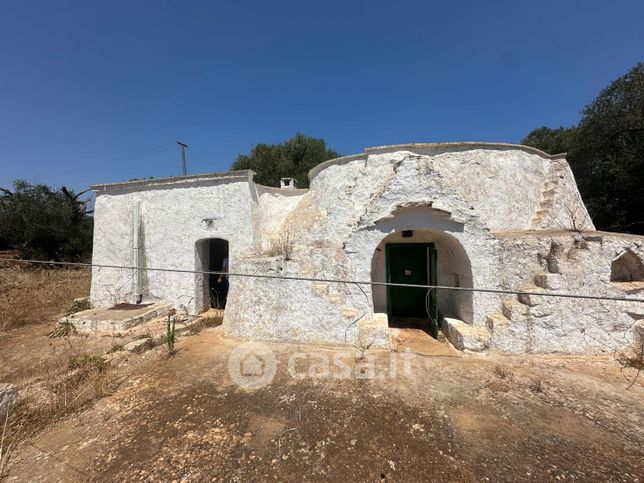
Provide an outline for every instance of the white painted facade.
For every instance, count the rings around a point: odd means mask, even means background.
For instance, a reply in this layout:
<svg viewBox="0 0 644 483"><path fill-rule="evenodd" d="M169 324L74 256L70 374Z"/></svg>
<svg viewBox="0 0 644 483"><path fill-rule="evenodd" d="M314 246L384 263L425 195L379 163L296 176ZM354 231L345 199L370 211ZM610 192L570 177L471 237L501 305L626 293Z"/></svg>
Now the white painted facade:
<svg viewBox="0 0 644 483"><path fill-rule="evenodd" d="M595 295L628 296L623 286L611 282L611 263L627 251L642 259L644 247L643 237L595 232L564 156L548 156L530 147L483 143L408 144L367 149L364 154L328 161L310 171L310 190L270 188L255 184L250 171L159 179L96 186L94 264L133 266L136 260L133 224L135 206L140 210L138 253L140 272L139 289L144 302L167 301L190 314L200 313L209 304L204 298L204 278L198 274L149 271L144 268L204 270L197 243L206 238L223 238L230 243L230 272L343 280L384 281L384 245L395 242L433 242L438 252L438 284L451 287L587 293ZM472 328L478 341L463 348L500 350L509 352L568 353L611 351L630 343L644 316L644 307L634 302L597 302L440 289L439 308L446 319L464 321L463 326L453 322L452 333ZM386 344L386 291L382 286L364 287L364 292L354 284L232 276L224 321L227 333L244 339L356 344L362 333L379 334L375 341ZM133 269L93 268L91 299L96 306L132 300L137 272ZM413 238L402 238L402 230L413 230Z"/></svg>

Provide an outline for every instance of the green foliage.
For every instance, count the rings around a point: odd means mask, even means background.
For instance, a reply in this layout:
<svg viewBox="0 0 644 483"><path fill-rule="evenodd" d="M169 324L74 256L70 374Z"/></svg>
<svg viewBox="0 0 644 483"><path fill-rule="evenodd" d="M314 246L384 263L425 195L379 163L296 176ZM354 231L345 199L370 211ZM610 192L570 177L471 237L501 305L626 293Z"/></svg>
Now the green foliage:
<svg viewBox="0 0 644 483"><path fill-rule="evenodd" d="M94 355L83 354L70 358L68 367L71 370L79 369L87 371L94 371L98 373L104 373L109 367L109 363L100 356Z"/></svg>
<svg viewBox="0 0 644 483"><path fill-rule="evenodd" d="M123 350L124 344L114 344L109 351L109 353L115 353Z"/></svg>
<svg viewBox="0 0 644 483"><path fill-rule="evenodd" d="M317 165L327 160L342 156L337 152L327 147L325 141L298 133L292 138L279 144L258 144L252 148L249 155L239 155L232 166L233 170L251 169L256 172L255 182L269 186L279 186L280 179L286 177L295 178L298 188L305 188L309 186L308 171Z"/></svg>
<svg viewBox="0 0 644 483"><path fill-rule="evenodd" d="M522 140L522 144L534 147L543 151L549 154L558 154L568 152L571 148L576 130L575 126L570 128L561 127L553 129L543 126L532 131Z"/></svg>
<svg viewBox="0 0 644 483"><path fill-rule="evenodd" d="M560 128L556 129L540 128L533 131L523 140L524 144L534 146L552 154L558 151L568 151L567 158L575 175L579 189L598 229L644 234L644 198L641 191L644 186L644 63L639 63L625 75L612 82L594 101L583 110L581 122L573 128Z"/></svg>
<svg viewBox="0 0 644 483"><path fill-rule="evenodd" d="M598 228L644 234L644 198L641 193L644 188L644 63L640 63L625 75L611 83L583 112L583 116L579 124L574 147L571 153L570 164L575 173L582 195L586 195L586 201Z"/></svg>
<svg viewBox="0 0 644 483"><path fill-rule="evenodd" d="M91 309L91 305L88 297L82 297L80 298L76 298L73 302L70 307L64 315L70 315L79 312Z"/></svg>
<svg viewBox="0 0 644 483"><path fill-rule="evenodd" d="M53 338L63 337L67 337L71 335L76 335L77 331L76 327L70 322L61 322L50 332L48 333L48 337Z"/></svg>
<svg viewBox="0 0 644 483"><path fill-rule="evenodd" d="M168 316L166 324L166 343L169 355L173 355L175 352L175 348L174 348L176 340L175 329L175 325L176 321L175 321L174 317Z"/></svg>
<svg viewBox="0 0 644 483"><path fill-rule="evenodd" d="M58 191L42 184L33 185L25 181L18 180L13 183L13 190L1 189L0 194L0 246L19 248L21 257L45 260L78 260L91 253L93 219L86 213L86 202L79 200L81 194L76 194L62 186Z"/></svg>

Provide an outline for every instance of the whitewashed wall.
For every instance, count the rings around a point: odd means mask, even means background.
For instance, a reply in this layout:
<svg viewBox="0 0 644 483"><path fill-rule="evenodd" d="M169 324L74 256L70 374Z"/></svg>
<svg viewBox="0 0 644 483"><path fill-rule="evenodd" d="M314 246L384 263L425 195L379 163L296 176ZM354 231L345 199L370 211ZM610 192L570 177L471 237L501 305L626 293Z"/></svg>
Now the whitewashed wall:
<svg viewBox="0 0 644 483"><path fill-rule="evenodd" d="M142 212L142 259L146 267L199 268L194 244L202 238L219 237L230 241L230 269L234 272L364 281L377 280L382 268L378 261L372 266L377 248L403 230L427 230L428 240L436 241L442 266L441 281L480 288L519 289L540 273L540 255L549 236L547 231L536 232L531 239L525 238L528 229L558 230L568 211L587 216L567 163L561 157L554 158L527 147L461 143L373 148L360 155L327 162L311 171L311 190L288 191L254 185L249 172L94 187L97 191L94 263L131 264L131 206L138 201ZM244 278L232 278L223 326L229 334L243 338L328 343L355 342L358 334L356 319L369 320L384 307L377 288L360 290L355 284ZM472 294L454 293L442 297L445 312L481 328L490 328L491 348L516 352L582 351L579 333L588 319L579 319L572 304L543 303L550 311L542 319L543 327L522 316L527 304L495 294L477 292ZM203 308L203 281L199 275L148 272L143 281L145 300L168 300L194 314ZM614 255L610 250L592 248L592 262L577 263L577 276L561 276L562 289L614 294L613 287L591 274ZM92 302L101 305L126 299L131 291L131 273L95 268L92 284ZM293 245L291 259L268 255L271 242L287 231L291 233ZM608 331L612 334L625 328L624 310ZM594 334L599 341L592 348L615 348ZM559 328L548 333L544 327L556 318ZM544 212L544 192L552 199ZM613 235L614 243L626 243L617 235ZM531 308L533 319L540 310ZM543 212L535 223L535 213Z"/></svg>
<svg viewBox="0 0 644 483"><path fill-rule="evenodd" d="M252 208L254 202L247 172L228 175L193 177L178 183L172 180L157 180L101 187L95 187L96 193L93 263L98 264L124 265L131 266L133 262L132 235L132 207L138 202L141 210L141 243L140 258L142 267L193 270L202 270L197 258L196 242L206 238L222 238L229 241L231 271L235 269L235 261L242 254L254 250ZM193 314L203 308L203 283L201 275L142 270L142 292L144 301L171 301ZM94 305L104 305L129 300L132 292L132 271L104 268L93 268L91 299ZM231 281L232 289L236 281Z"/></svg>

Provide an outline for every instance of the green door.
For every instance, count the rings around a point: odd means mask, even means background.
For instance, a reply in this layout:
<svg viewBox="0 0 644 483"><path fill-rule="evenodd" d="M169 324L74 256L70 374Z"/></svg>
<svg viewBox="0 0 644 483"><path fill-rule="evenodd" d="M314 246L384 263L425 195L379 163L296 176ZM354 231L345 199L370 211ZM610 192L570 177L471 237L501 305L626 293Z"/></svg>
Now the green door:
<svg viewBox="0 0 644 483"><path fill-rule="evenodd" d="M386 244L387 282L394 283L424 285L436 285L437 281L436 270L437 264L436 251L432 243L415 243L399 244ZM428 289L424 288L388 286L388 313L391 318L417 318L427 320L427 327L433 335L437 336L438 322L436 290L432 290L428 295Z"/></svg>

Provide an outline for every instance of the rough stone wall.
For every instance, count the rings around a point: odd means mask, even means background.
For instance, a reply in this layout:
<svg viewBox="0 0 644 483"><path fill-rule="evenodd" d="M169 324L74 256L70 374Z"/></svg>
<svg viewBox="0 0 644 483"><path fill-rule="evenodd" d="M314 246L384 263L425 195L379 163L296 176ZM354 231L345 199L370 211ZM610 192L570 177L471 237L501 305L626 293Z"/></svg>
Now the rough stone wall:
<svg viewBox="0 0 644 483"><path fill-rule="evenodd" d="M534 154L521 151L476 149L454 153L420 154L410 151L381 152L346 159L336 164L330 163L314 177L309 190L283 223L294 228L294 247L292 260L282 261L281 272L321 278L368 281L372 279L372 258L383 239L392 233L408 229L427 230L451 240L467 254L471 268L471 281L465 277L459 281L461 286L498 287L500 283L498 241L491 233L492 228L527 228L531 222L545 178L544 164L550 161ZM303 332L306 340L343 342L348 325L348 337L356 336L354 320L359 317L374 318L373 292L367 286L364 295L355 285L299 282L299 290L287 293L281 292L279 297L263 297L260 311L249 307L250 300L257 300L257 294L270 294L274 285L269 279L242 282L255 295L235 298L233 310L227 310L224 324L230 333L244 337L289 338L292 330ZM501 299L495 294L476 293L471 295L471 309L458 314L477 326L486 327L486 315L495 311ZM454 301L463 295L446 294L442 298L449 310L464 304ZM258 260L247 260L248 270L258 264ZM258 325L272 328L259 334ZM246 317L250 310L257 310L253 317Z"/></svg>
<svg viewBox="0 0 644 483"><path fill-rule="evenodd" d="M131 227L132 205L141 204L141 266L201 270L194 243L205 238L224 238L230 242L230 270L234 272L345 280L341 283L232 277L223 325L229 334L244 338L326 343L359 343L359 327L369 321L382 321L383 299L379 290L349 282L382 279L376 250L403 230L416 230L416 241L435 241L439 254L439 284L464 287L576 291L596 294L619 293L604 271L626 246L641 256L641 242L615 235L580 240L566 232L554 238L548 230L579 227L561 225L570 212L584 220L588 217L565 159L553 158L523 146L459 145L418 145L369 149L365 154L328 162L311 172L311 190L282 190L254 185L251 173L220 175L107 187L97 186L94 262L126 266L132 263ZM438 294L442 313L463 320L481 333L490 333L490 348L514 352L584 352L588 350L610 350L625 342L610 342L604 337L626 331L638 313L608 304L579 313L578 302L565 299L521 298L481 292L470 293L445 290ZM166 300L195 314L203 308L203 278L199 275L143 271L144 301ZM126 300L132 288L130 271L96 268L92 282L92 302L99 306ZM275 253L272 244L288 231L288 250ZM592 324L599 317L601 327Z"/></svg>
<svg viewBox="0 0 644 483"><path fill-rule="evenodd" d="M451 285L457 282L462 287L522 289L543 269L543 252L550 236L537 233L532 238L541 245L538 249L523 241L513 244L510 238L499 236L497 230L527 230L533 228L536 213L540 210L539 228L560 229L560 219L568 214L560 210L565 201L578 214L586 213L567 163L523 151L475 149L455 152L420 153L408 151L378 152L329 164L314 177L310 190L286 218L284 224L295 228L293 259L244 259L246 270L345 280L371 280L383 275L372 271L374 255L385 239L392 240L404 229L422 230L423 236L409 241L434 241L452 256L468 257L471 279L462 268L439 270L439 284ZM286 289L274 296L275 281L247 279L234 298L234 310L227 310L225 325L229 333L242 337L323 342L355 342L358 335L356 319L376 319L376 312L383 310L379 289L361 291L356 285L302 282L277 282ZM464 294L446 292L439 295L442 311L492 333L491 348L515 352L579 352L616 347L627 340L606 342L605 334L593 329L582 330L591 317L577 321L573 300L549 299L541 306L549 311L542 327L518 316L517 298L483 293ZM590 293L577 276L562 282L567 289ZM612 337L628 323L621 311L617 322L607 328ZM598 277L592 278L597 293L615 293ZM603 266L610 266L610 252L604 251L595 255L595 262L602 260ZM546 331L555 319L559 322L559 329ZM579 344L583 338L595 341L585 345Z"/></svg>
<svg viewBox="0 0 644 483"><path fill-rule="evenodd" d="M644 317L644 304L632 302L604 301L526 295L504 296L495 314L490 314L489 327L492 331L491 348L517 353L529 352L540 353L548 352L577 353L609 352L621 349L633 341L637 328ZM530 232L499 235L503 288L528 292L579 293L596 296L623 297L634 296L644 288L632 290L632 286L611 282L611 266L613 261L629 250L644 260L644 237L598 232Z"/></svg>

